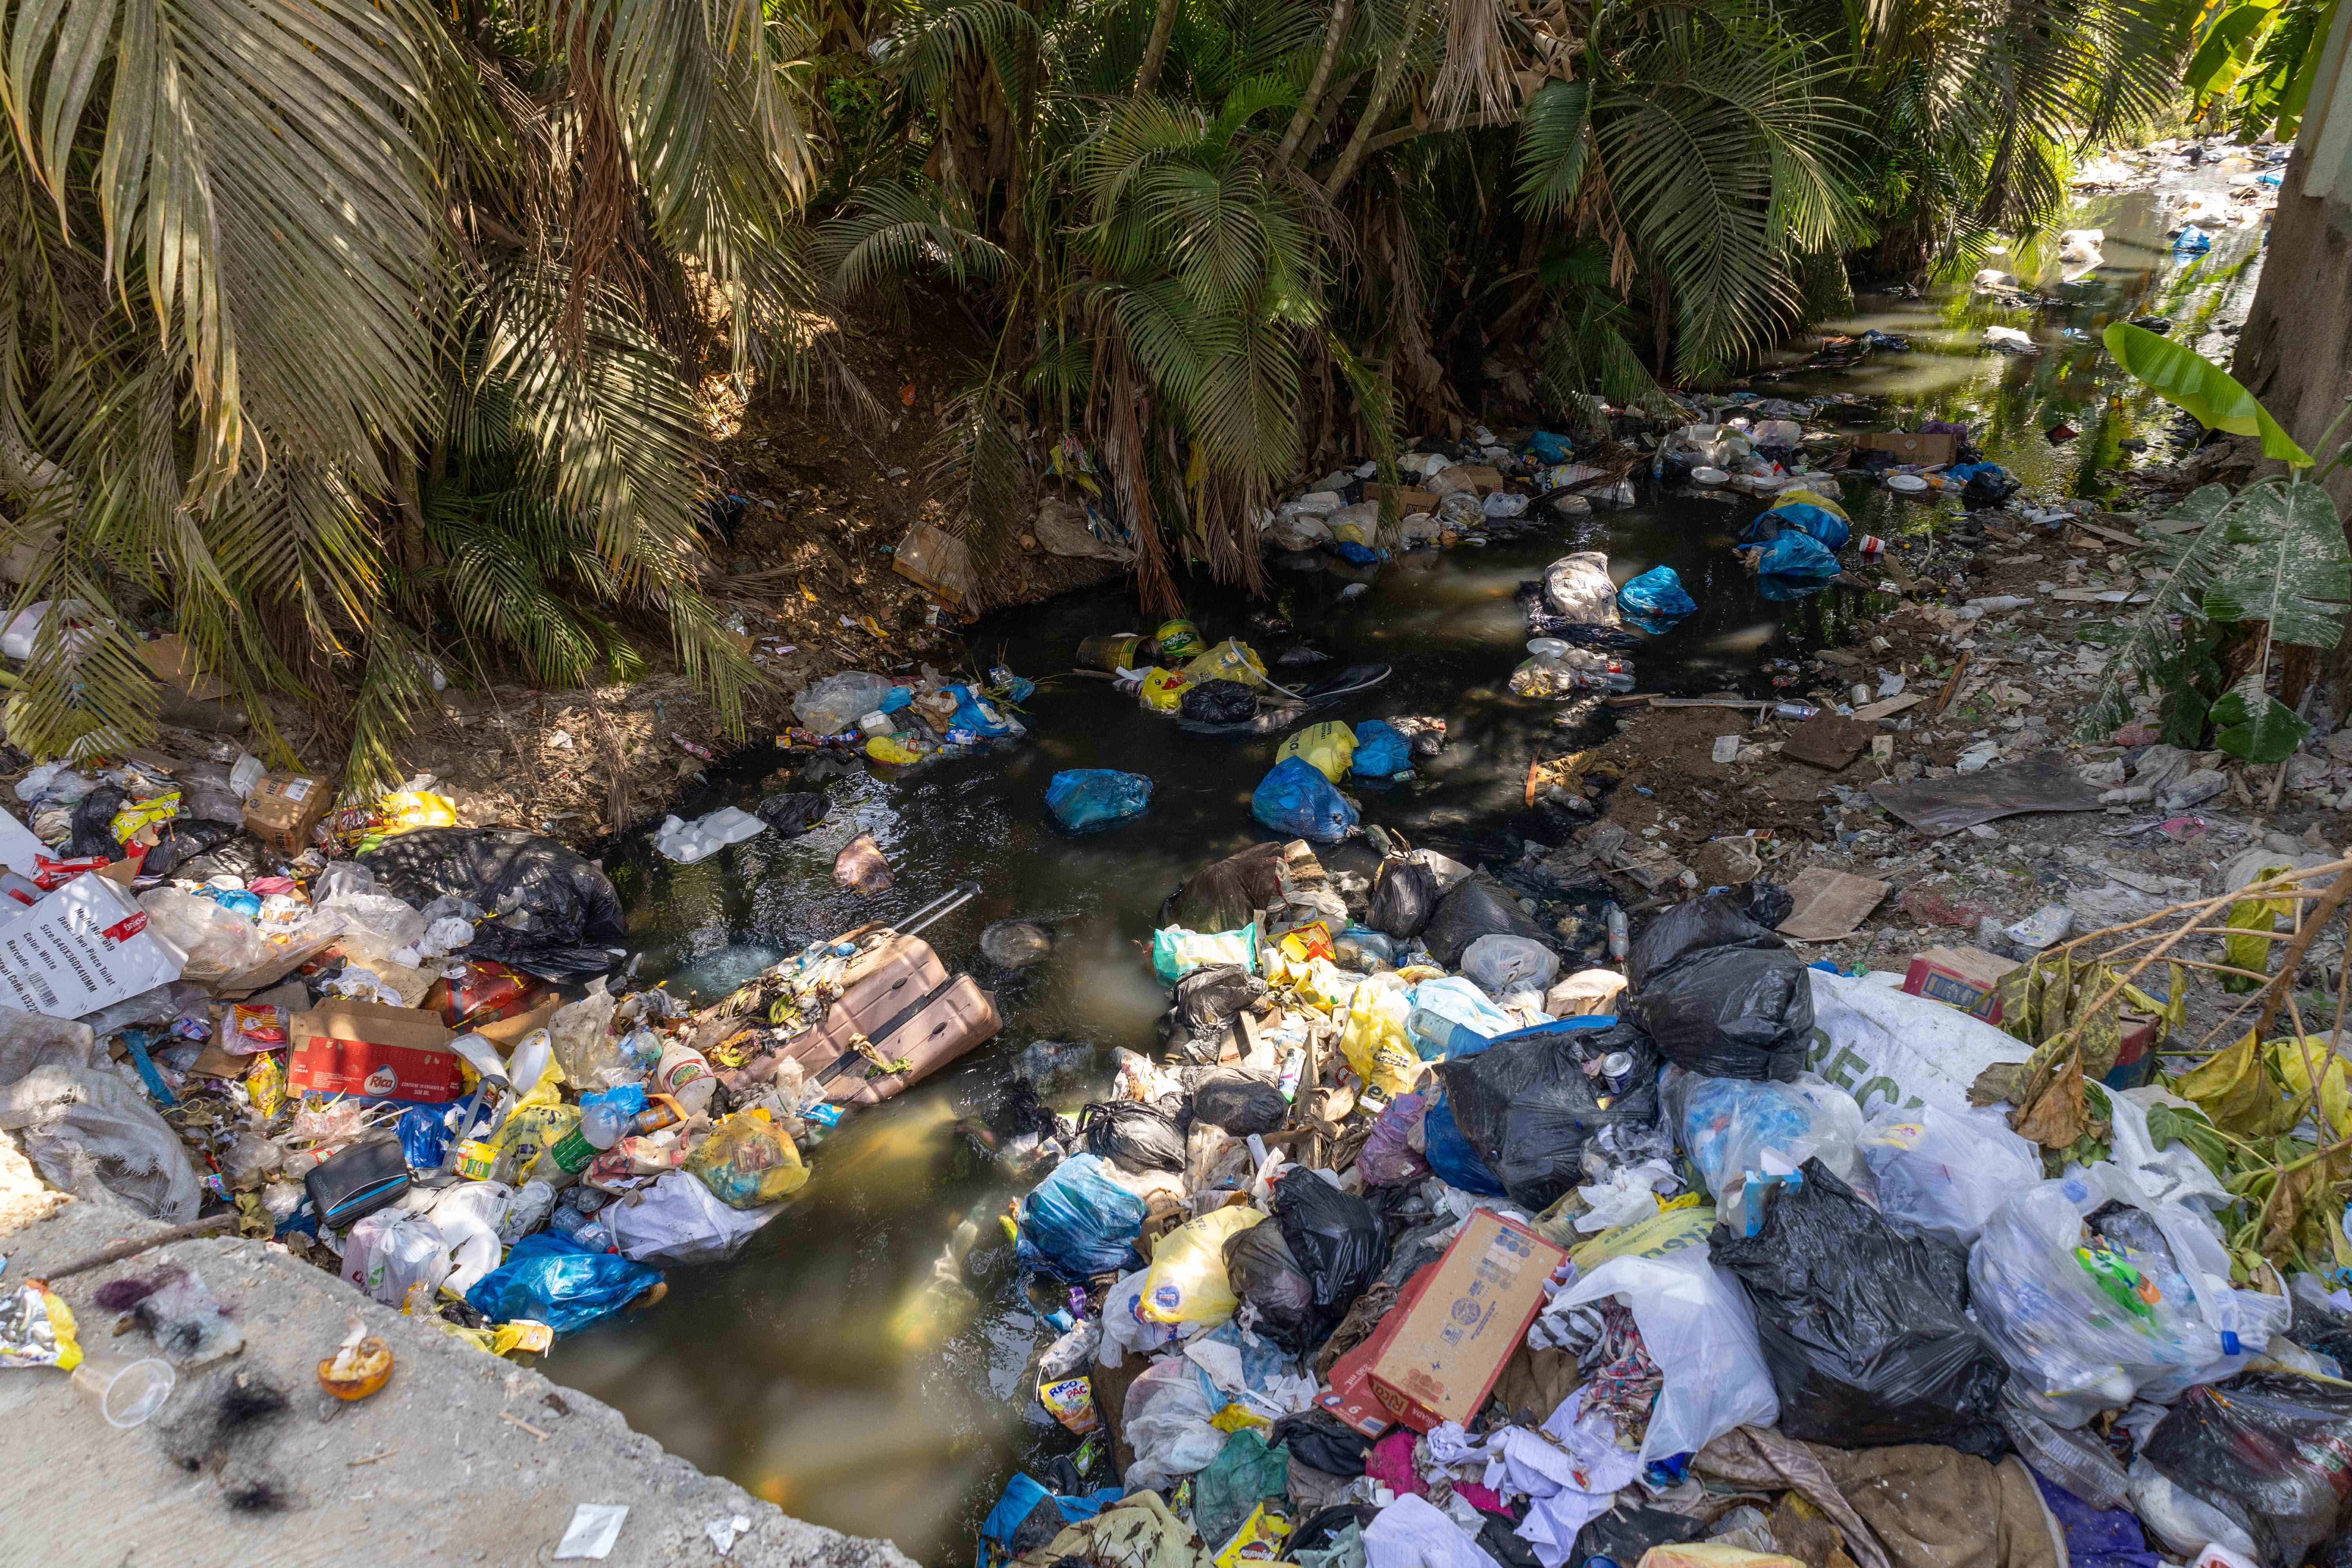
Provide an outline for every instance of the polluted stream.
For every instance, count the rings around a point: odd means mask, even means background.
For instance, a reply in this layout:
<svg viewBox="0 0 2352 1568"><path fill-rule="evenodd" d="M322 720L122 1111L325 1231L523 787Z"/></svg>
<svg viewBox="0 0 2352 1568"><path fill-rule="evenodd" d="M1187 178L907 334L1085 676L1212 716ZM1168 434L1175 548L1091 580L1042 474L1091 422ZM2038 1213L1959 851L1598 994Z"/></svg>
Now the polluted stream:
<svg viewBox="0 0 2352 1568"><path fill-rule="evenodd" d="M923 933L950 970L966 969L995 993L1005 1027L992 1043L890 1102L850 1116L816 1148L809 1186L729 1265L668 1270L669 1295L651 1312L609 1320L557 1346L544 1370L619 1408L634 1428L807 1521L893 1542L926 1563L963 1558L1009 1473L1076 1447L1037 1406L1024 1373L1055 1331L1023 1283L999 1218L1021 1191L958 1125L984 1119L1032 1041L1078 1041L1096 1047L1094 1079L1048 1099L1071 1111L1108 1085L1114 1047L1153 1054L1164 999L1147 956L1161 900L1199 867L1274 835L1253 821L1248 803L1282 736L1237 742L1193 736L1072 666L1081 638L1140 627L1129 590L1119 584L1006 613L968 629L973 658L1038 679L1023 743L887 778L859 773L829 784L832 817L801 839L765 834L688 867L659 858L640 834L605 857L629 910L639 984L661 977L688 1000L710 1001L804 943L908 912L967 880L980 894ZM1642 691L1773 696L1771 661L1845 639L1897 601L1843 584L1791 603L1765 600L1729 547L1761 502L1658 491L1637 474L1641 502L1477 547L1412 552L1377 568L1291 571L1269 561L1269 598L1256 601L1188 580L1189 613L1208 638L1249 641L1285 685L1310 681L1353 663L1387 663L1391 679L1312 719L1444 718L1449 744L1396 791L1355 793L1365 820L1466 861L1515 862L1523 841L1559 842L1565 825L1525 801L1529 762L1591 742L1593 730L1558 727L1559 702L1512 697L1506 684L1528 638L1514 592L1570 550L1605 551L1615 581L1670 564L1698 604L1696 614L1633 652ZM2054 258L1992 258L2064 309L2007 309L1969 302L1965 284L1916 300L1869 295L1823 332L1900 334L1913 348L1835 369L1807 368L1796 354L1746 386L1766 397L1874 399L1865 428L1914 428L1922 418L1961 419L2032 496L2095 495L2097 470L2129 465L2123 441L2158 438L2170 411L2126 391L2095 342L2104 322L2152 312L2176 320L2176 338L2226 359L2210 334L2251 298L2260 230L2224 229L2208 257L2175 262L2157 198L2141 189L2084 199L2072 223L2105 230L2105 265L2062 287ZM1148 813L1084 837L1061 832L1042 805L1051 774L1071 768L1118 768L1155 781ZM1896 539L1948 521L1958 503L1910 504L1867 482L1846 484L1856 531ZM762 749L731 759L676 808L684 816L748 801L791 753ZM1057 941L1043 964L1009 976L979 952L982 928L1012 916L1051 925ZM894 868L895 889L869 900L833 882L833 857L856 832L871 833ZM1986 324L2027 328L2042 352L2011 358L1980 350ZM1324 664L1277 665L1299 646L1331 656ZM2063 419L2082 435L2057 446L2042 431Z"/></svg>

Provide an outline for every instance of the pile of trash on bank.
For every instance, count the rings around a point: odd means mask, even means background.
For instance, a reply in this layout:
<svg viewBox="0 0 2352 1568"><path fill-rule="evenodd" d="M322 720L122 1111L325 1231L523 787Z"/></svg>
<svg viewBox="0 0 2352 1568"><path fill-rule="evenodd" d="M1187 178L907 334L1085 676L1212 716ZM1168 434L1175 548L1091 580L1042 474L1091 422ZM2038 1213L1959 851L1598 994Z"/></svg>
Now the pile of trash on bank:
<svg viewBox="0 0 2352 1568"><path fill-rule="evenodd" d="M1004 1217L1034 1300L1062 1332L1038 1354L1028 1406L1051 1455L1013 1479L982 1526L982 1567L1294 1562L1319 1568L1678 1568L2221 1563L2284 1568L2352 1547L2340 1482L2352 1445L2350 1243L2247 1242L2267 1203L2205 1110L2231 1103L2211 1083L2139 1087L2154 1057L2102 1084L2043 1037L2101 1014L2105 971L2006 964L2008 1015L1939 978L1810 966L1778 934L1790 895L1760 880L1675 902L1612 945L1622 963L1570 973L1518 902L1443 855L1393 847L1367 878L1293 841L1207 866L1171 900L1150 960L1170 997L1160 1060L1124 1051L1108 1099L1051 1108L1055 1075L1030 1063L1000 1117L1004 1157L1044 1178ZM2295 1129L2325 1160L2328 1132ZM2316 1115L2306 1094L2276 1121Z"/></svg>

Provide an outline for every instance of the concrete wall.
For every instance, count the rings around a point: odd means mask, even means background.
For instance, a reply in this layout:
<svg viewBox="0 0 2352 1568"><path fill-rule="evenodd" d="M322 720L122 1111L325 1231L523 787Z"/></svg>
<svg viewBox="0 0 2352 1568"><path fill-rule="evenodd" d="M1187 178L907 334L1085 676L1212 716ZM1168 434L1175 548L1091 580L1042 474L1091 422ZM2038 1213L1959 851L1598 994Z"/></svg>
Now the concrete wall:
<svg viewBox="0 0 2352 1568"><path fill-rule="evenodd" d="M2236 354L2233 371L2305 447L2324 458L2315 445L2352 397L2352 6L2339 7L2295 148L2284 175L2255 300ZM2327 486L2348 518L2352 518L2352 472L2339 472Z"/></svg>

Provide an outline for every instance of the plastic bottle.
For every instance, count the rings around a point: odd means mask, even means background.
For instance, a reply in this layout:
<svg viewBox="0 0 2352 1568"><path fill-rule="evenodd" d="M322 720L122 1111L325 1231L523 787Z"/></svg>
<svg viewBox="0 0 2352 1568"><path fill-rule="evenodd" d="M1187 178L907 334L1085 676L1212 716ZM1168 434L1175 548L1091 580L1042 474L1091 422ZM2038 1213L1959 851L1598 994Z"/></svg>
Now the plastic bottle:
<svg viewBox="0 0 2352 1568"><path fill-rule="evenodd" d="M1607 933L1608 951L1612 961L1624 963L1630 952L1630 931L1628 919L1623 911L1614 901L1605 904L1603 911Z"/></svg>
<svg viewBox="0 0 2352 1568"><path fill-rule="evenodd" d="M666 1044L655 1074L657 1091L674 1097L689 1116L705 1112L718 1085L708 1060L699 1052L675 1041Z"/></svg>
<svg viewBox="0 0 2352 1568"><path fill-rule="evenodd" d="M657 1070L664 1046L663 1038L652 1029L640 1026L630 1031L620 1042L620 1068L640 1079Z"/></svg>
<svg viewBox="0 0 2352 1568"><path fill-rule="evenodd" d="M1561 680L1570 688L1622 692L1631 691L1635 684L1635 677L1628 670L1613 670L1600 672L1580 669L1570 669L1561 672Z"/></svg>

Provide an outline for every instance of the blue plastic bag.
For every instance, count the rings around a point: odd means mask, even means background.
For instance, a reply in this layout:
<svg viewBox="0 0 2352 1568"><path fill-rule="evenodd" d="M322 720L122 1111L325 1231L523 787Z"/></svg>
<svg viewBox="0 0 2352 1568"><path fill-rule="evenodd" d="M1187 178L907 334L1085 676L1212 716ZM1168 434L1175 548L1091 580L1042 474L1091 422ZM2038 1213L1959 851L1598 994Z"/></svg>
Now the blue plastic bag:
<svg viewBox="0 0 2352 1568"><path fill-rule="evenodd" d="M1629 580L1617 593L1621 616L1678 618L1696 612L1697 605L1683 586L1675 571L1671 566L1658 565Z"/></svg>
<svg viewBox="0 0 2352 1568"><path fill-rule="evenodd" d="M2183 228L2174 240L2172 248L2175 256L2202 256L2211 249L2211 237L2193 224Z"/></svg>
<svg viewBox="0 0 2352 1568"><path fill-rule="evenodd" d="M1142 775L1105 769L1080 769L1057 772L1049 782L1045 795L1045 805L1064 828L1076 833L1095 830L1145 811L1153 788L1153 781Z"/></svg>
<svg viewBox="0 0 2352 1568"><path fill-rule="evenodd" d="M1821 542L1805 533L1792 530L1783 532L1765 546L1758 562L1759 595L1768 600L1789 600L1821 592L1842 570L1833 553Z"/></svg>
<svg viewBox="0 0 2352 1568"><path fill-rule="evenodd" d="M1825 509L1806 502L1791 501L1772 507L1751 521L1743 536L1743 542L1760 542L1778 533L1794 530L1813 537L1832 551L1843 548L1851 537L1851 528L1845 521Z"/></svg>
<svg viewBox="0 0 2352 1568"><path fill-rule="evenodd" d="M558 1336L572 1333L619 1310L663 1279L660 1271L616 1254L593 1250L568 1237L545 1230L523 1237L499 1268L481 1278L466 1295L467 1302L495 1322L526 1319L548 1323Z"/></svg>
<svg viewBox="0 0 2352 1568"><path fill-rule="evenodd" d="M1252 797L1252 814L1257 821L1275 831L1318 842L1338 842L1357 824L1358 813L1318 769L1296 755L1278 763L1264 777Z"/></svg>
<svg viewBox="0 0 2352 1568"><path fill-rule="evenodd" d="M1574 450L1570 437L1539 429L1531 434L1522 450L1524 454L1547 466L1556 465L1569 461Z"/></svg>
<svg viewBox="0 0 2352 1568"><path fill-rule="evenodd" d="M1402 733L1384 721L1372 720L1359 723L1354 730L1356 747L1349 764L1350 773L1364 778L1387 778L1412 767L1411 743Z"/></svg>
<svg viewBox="0 0 2352 1568"><path fill-rule="evenodd" d="M1507 1196L1507 1189L1461 1133L1442 1087L1431 1100L1423 1120L1424 1156L1433 1173L1451 1185L1474 1194L1494 1196Z"/></svg>
<svg viewBox="0 0 2352 1568"><path fill-rule="evenodd" d="M1015 1473L980 1527L981 1547L975 1568L1002 1568L1016 1556L1015 1536L1042 1503L1052 1502L1065 1525L1091 1519L1127 1493L1123 1487L1112 1486L1077 1496L1055 1494L1024 1473Z"/></svg>
<svg viewBox="0 0 2352 1568"><path fill-rule="evenodd" d="M1324 547L1350 564L1359 565L1376 564L1383 558L1381 552L1370 546L1349 541L1331 541L1326 542Z"/></svg>
<svg viewBox="0 0 2352 1568"><path fill-rule="evenodd" d="M1023 727L968 685L956 685L944 689L957 700L957 707L950 721L953 726L968 729L985 738L1000 738L1023 733Z"/></svg>
<svg viewBox="0 0 2352 1568"><path fill-rule="evenodd" d="M1023 1264L1052 1272L1068 1282L1080 1283L1099 1273L1129 1271L1142 1265L1132 1244L1147 1210L1144 1200L1110 1179L1100 1156L1083 1152L1062 1162L1024 1202L1016 1255Z"/></svg>

